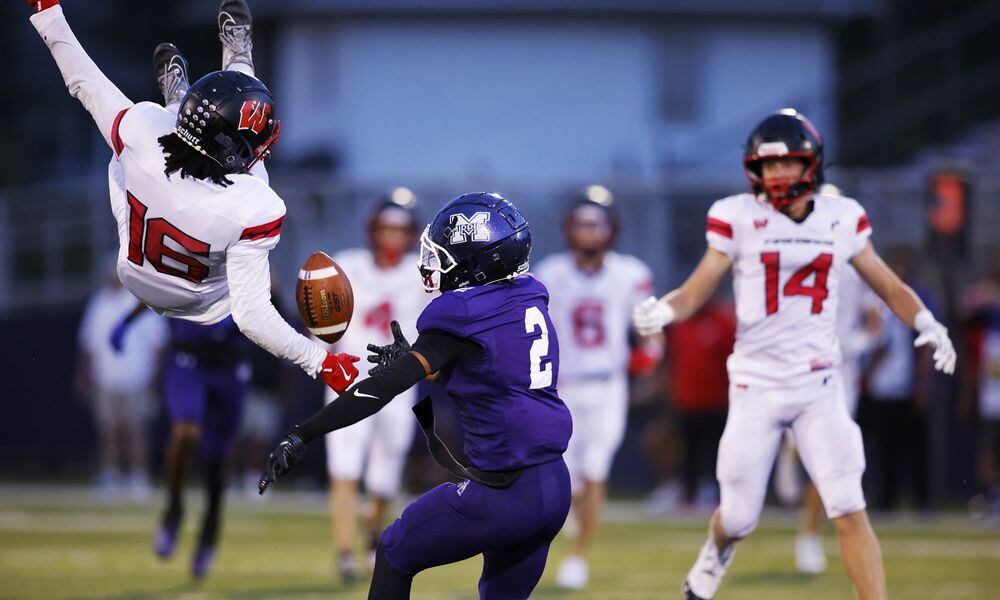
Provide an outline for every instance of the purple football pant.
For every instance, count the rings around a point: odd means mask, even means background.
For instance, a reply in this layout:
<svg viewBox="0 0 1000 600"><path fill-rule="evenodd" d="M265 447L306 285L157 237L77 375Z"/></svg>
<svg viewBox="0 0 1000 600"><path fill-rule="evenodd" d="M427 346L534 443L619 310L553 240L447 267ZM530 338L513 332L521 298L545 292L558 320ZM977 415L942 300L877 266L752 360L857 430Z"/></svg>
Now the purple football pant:
<svg viewBox="0 0 1000 600"><path fill-rule="evenodd" d="M237 368L222 368L218 369L181 366L172 361L167 368L165 376L165 388L168 411L172 422L183 421L201 423L202 431L198 449L207 460L223 460L241 422L246 384L245 377L239 377Z"/></svg>
<svg viewBox="0 0 1000 600"><path fill-rule="evenodd" d="M551 462L527 468L509 489L497 489L472 482L443 484L424 494L408 506L399 518L385 530L381 537L382 550L387 560L398 571L412 575L428 568L460 561L483 553L484 561L479 586L480 598L490 600L527 599L543 573L550 544L563 525L570 506L571 492L569 474L562 458Z"/></svg>

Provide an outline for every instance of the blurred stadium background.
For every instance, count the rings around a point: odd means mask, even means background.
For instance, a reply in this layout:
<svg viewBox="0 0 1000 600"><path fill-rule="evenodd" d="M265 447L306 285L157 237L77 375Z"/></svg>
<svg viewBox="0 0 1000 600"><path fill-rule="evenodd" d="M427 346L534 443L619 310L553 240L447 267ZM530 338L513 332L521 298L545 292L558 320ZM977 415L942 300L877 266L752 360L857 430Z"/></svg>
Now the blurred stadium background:
<svg viewBox="0 0 1000 600"><path fill-rule="evenodd" d="M472 190L498 191L518 204L532 222L536 259L562 248L560 225L566 204L584 185L603 184L613 192L623 220L619 249L639 256L653 268L660 292L678 284L704 250L703 217L713 199L745 190L740 147L752 126L771 110L794 105L825 133L829 180L867 208L880 250L907 247L918 257L913 281L925 289L965 355L973 329L974 289L1000 266L1000 2L899 0L432 0L255 0L255 60L278 102L283 134L269 167L273 185L288 205L288 218L272 263L284 296L290 299L297 267L313 249L332 251L363 244L367 206L396 185L413 189L426 219L448 198ZM72 394L79 321L87 299L100 284L117 241L107 198L107 148L86 113L67 93L21 2L0 4L0 41L7 64L0 104L7 132L0 153L0 394L4 406L0 458L0 577L15 584L0 591L4 597L146 597L190 591L181 572L157 571L159 578L125 576L156 569L147 549L154 522L152 504L96 500L86 491L96 474L97 438L89 408ZM875 528L884 536L890 590L905 598L999 597L997 519L971 520L968 501L984 490L977 466L981 430L962 357L959 377L931 381L925 431L917 443L927 450L928 502L898 521L881 514ZM653 515L644 500L662 482L664 467L647 458L651 423L660 423L669 438L673 416L663 374L634 384L628 434L612 471L612 492L620 501L596 550L620 570L595 572L594 598L648 598L674 589L703 534L698 504ZM297 491L267 506L238 504L230 555L223 549L215 591L222 596L265 597L325 592L330 543L319 518L325 506L322 444L294 478ZM192 77L218 68L214 0L153 3L118 0L64 0L65 10L82 44L113 81L133 100L157 99L151 49L160 41L174 41L191 60ZM747 543L729 597L847 597L848 583L842 575L800 580L779 556L792 541L791 521L779 511L758 541ZM267 585L263 553L248 552L253 545L283 546L309 560L289 562L311 582ZM322 389L294 374L284 388L280 430L319 406ZM407 478L414 493L440 478L418 439ZM420 597L468 597L469 565L457 584L437 574L442 596L423 583ZM147 435L157 479L166 427L162 413L151 421ZM875 494L883 466L871 461L865 482Z"/></svg>

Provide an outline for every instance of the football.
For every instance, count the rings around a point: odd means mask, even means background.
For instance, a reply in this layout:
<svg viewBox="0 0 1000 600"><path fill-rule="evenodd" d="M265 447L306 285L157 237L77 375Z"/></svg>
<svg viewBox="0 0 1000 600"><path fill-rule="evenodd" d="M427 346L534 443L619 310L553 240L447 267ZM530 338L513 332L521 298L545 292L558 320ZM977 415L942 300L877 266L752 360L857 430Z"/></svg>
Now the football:
<svg viewBox="0 0 1000 600"><path fill-rule="evenodd" d="M350 323L354 308L354 300L352 286L346 274L330 256L323 252L318 251L311 254L299 272L296 290L296 301L301 316L309 332L325 342L334 343L344 335Z"/></svg>

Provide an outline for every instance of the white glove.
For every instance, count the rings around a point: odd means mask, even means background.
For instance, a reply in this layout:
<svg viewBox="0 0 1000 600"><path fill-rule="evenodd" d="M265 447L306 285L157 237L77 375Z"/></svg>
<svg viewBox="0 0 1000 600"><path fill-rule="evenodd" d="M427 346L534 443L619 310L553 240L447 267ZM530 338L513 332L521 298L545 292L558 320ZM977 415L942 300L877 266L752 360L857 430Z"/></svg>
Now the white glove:
<svg viewBox="0 0 1000 600"><path fill-rule="evenodd" d="M924 309L915 316L914 323L914 328L918 331L919 335L914 343L914 347L921 347L928 344L934 349L933 356L935 369L950 375L954 373L956 361L956 352L945 327L935 319L929 310Z"/></svg>
<svg viewBox="0 0 1000 600"><path fill-rule="evenodd" d="M638 333L642 335L652 335L660 332L664 327L672 322L675 317L675 313L672 307L665 301L658 300L656 297L650 297L633 308L633 324Z"/></svg>

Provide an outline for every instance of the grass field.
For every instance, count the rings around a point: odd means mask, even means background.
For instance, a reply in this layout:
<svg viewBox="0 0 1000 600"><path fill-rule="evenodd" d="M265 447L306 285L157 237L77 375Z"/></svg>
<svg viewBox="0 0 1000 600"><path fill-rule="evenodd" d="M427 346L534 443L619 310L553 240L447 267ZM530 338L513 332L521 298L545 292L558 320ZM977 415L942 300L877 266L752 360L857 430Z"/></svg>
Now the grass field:
<svg viewBox="0 0 1000 600"><path fill-rule="evenodd" d="M331 554L324 500L320 495L280 495L273 501L261 504L235 499L228 514L220 555L214 572L201 586L190 583L187 570L200 504L192 495L184 534L177 556L165 563L151 555L151 538L157 510L151 505L100 503L83 491L69 488L29 488L0 486L0 598L174 598L197 599L240 598L366 598L367 583L350 589L340 587L330 573ZM659 520L644 518L640 506L623 503L614 505L593 552L591 586L584 592L566 593L553 588L554 567L567 550L566 540L558 539L545 574L533 597L581 600L677 598L684 575L705 537L702 516ZM1000 598L1000 529L981 527L956 516L923 522L901 519L877 521L892 599ZM830 534L826 541L832 567L821 577L806 577L795 574L791 564L792 516L767 515L758 532L742 545L719 598L725 599L850 599L851 591L836 556L836 544ZM474 560L425 572L415 579L414 599L474 599L480 561Z"/></svg>

